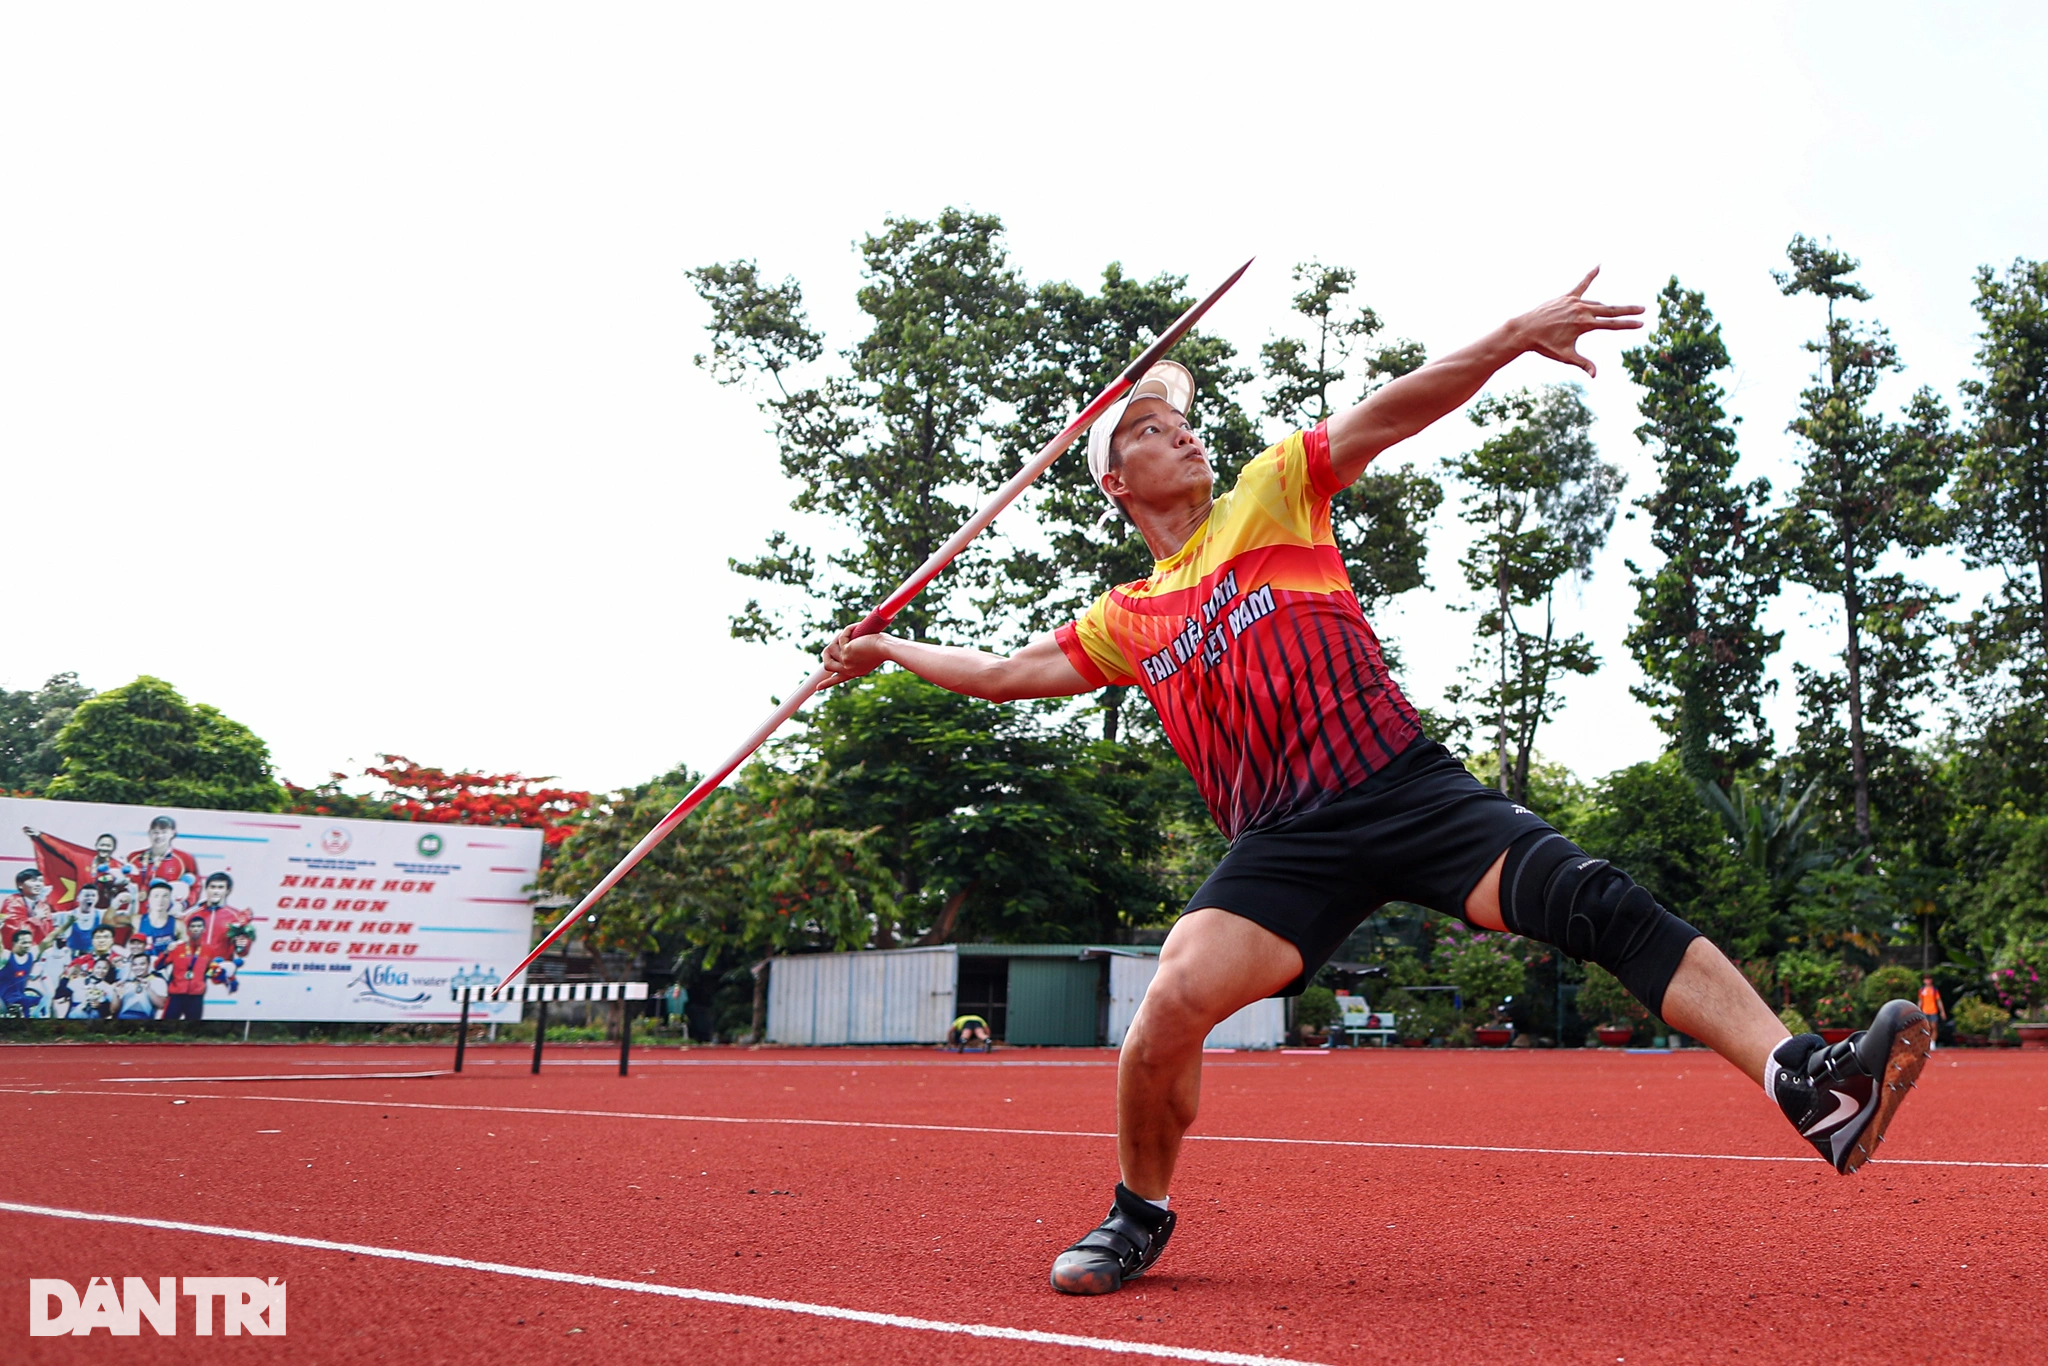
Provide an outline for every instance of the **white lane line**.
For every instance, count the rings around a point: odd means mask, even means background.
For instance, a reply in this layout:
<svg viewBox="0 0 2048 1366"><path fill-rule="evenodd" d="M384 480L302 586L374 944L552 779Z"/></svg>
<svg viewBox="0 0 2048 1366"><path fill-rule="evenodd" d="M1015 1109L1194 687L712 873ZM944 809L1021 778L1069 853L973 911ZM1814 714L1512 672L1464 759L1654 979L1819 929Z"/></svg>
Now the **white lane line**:
<svg viewBox="0 0 2048 1366"><path fill-rule="evenodd" d="M302 1080L321 1081L363 1079L407 1079L428 1078L454 1074L446 1069L432 1071L249 1075L201 1075L162 1077L108 1077L95 1079L102 1083L140 1084L144 1083L243 1082L295 1081Z"/></svg>
<svg viewBox="0 0 2048 1366"><path fill-rule="evenodd" d="M217 1093L108 1093L75 1089L58 1090L0 1087L0 1094L110 1096L224 1100L461 1112L625 1119L716 1124L838 1128L996 1136L1052 1137L1112 1140L1114 1132L777 1117L748 1117L543 1107L496 1106L292 1096L224 1095ZM1808 1164L1818 1159L1810 1156L1593 1149L1230 1135L1189 1133L1183 1141L1461 1153ZM2048 1163L1939 1159L1882 1158L1883 1165L2048 1170Z"/></svg>
<svg viewBox="0 0 2048 1366"><path fill-rule="evenodd" d="M1231 1366L1316 1366L1296 1359L1199 1349L1027 1329L926 1319L803 1302L596 1276L314 1238L177 1221L72 1210L0 1201L1 1212L198 1234L573 1285L912 1330Z"/></svg>

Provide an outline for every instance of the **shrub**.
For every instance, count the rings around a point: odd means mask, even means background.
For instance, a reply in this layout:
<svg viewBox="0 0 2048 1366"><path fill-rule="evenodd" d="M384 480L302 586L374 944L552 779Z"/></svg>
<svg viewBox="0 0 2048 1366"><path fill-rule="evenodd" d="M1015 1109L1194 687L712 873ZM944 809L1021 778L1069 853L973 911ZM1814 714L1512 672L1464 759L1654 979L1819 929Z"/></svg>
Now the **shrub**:
<svg viewBox="0 0 2048 1366"><path fill-rule="evenodd" d="M2001 953L1991 975L1992 986L2001 1006L2023 1022L2048 1018L2048 982L2043 982L2043 972L2048 970L2048 945L2019 941Z"/></svg>
<svg viewBox="0 0 2048 1366"><path fill-rule="evenodd" d="M1857 993L1865 1010L1872 1013L1893 999L1916 999L1920 983L1920 975L1903 966L1894 964L1877 968L1865 977Z"/></svg>
<svg viewBox="0 0 2048 1366"><path fill-rule="evenodd" d="M1842 985L1843 965L1839 959L1803 949L1788 951L1779 955L1775 963L1776 975L1789 999L1788 1003L1811 1011L1816 1009L1819 998L1835 994Z"/></svg>
<svg viewBox="0 0 2048 1366"><path fill-rule="evenodd" d="M1339 1013L1335 995L1330 988L1312 985L1305 989L1297 1001L1295 1012L1296 1025L1305 1033L1322 1031L1338 1019Z"/></svg>
<svg viewBox="0 0 2048 1366"><path fill-rule="evenodd" d="M1577 1009L1581 1019L1596 1026L1605 1025L1629 1026L1648 1020L1650 1011L1635 999L1611 972L1595 964L1585 966L1585 979L1577 998Z"/></svg>
<svg viewBox="0 0 2048 1366"><path fill-rule="evenodd" d="M1469 1013L1488 1016L1493 1008L1522 987L1525 965L1513 950L1513 936L1469 930L1459 922L1450 922L1438 942L1431 960L1444 980L1458 985Z"/></svg>
<svg viewBox="0 0 2048 1366"><path fill-rule="evenodd" d="M2009 1012L1980 998L1970 996L1958 1002L1950 1014L1957 1034L1989 1037L2000 1031L2010 1018Z"/></svg>
<svg viewBox="0 0 2048 1366"><path fill-rule="evenodd" d="M1852 1028L1860 1023L1861 1009L1855 997L1846 991L1822 996L1814 1002L1813 1019L1816 1028Z"/></svg>
<svg viewBox="0 0 2048 1366"><path fill-rule="evenodd" d="M1778 1012L1778 1019L1790 1033L1796 1035L1812 1032L1809 1022L1796 1008L1788 1005Z"/></svg>

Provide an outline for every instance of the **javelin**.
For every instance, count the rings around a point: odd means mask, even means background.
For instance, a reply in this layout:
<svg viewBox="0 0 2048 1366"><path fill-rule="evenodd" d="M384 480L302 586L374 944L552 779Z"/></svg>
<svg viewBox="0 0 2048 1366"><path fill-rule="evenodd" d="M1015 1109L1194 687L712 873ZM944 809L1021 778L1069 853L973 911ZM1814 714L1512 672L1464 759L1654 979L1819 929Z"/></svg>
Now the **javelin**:
<svg viewBox="0 0 2048 1366"><path fill-rule="evenodd" d="M905 606L936 577L1083 432L1140 379L1249 268L1249 260L1203 299L1191 307L1119 374L1092 402L997 491L990 501L852 629L855 637L877 634L886 629ZM706 776L595 885L506 978L509 987L537 957L595 905L832 677L822 666L746 738L721 767Z"/></svg>

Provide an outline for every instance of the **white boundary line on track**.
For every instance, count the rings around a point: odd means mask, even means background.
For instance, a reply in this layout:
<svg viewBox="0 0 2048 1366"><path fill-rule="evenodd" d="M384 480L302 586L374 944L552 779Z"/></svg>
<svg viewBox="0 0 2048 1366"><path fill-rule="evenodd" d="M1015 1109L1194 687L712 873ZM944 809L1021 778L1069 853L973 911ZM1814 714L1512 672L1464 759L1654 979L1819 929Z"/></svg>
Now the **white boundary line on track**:
<svg viewBox="0 0 2048 1366"><path fill-rule="evenodd" d="M69 1220L112 1224L205 1235L457 1269L518 1278L637 1293L744 1308L784 1312L878 1326L1229 1366L1315 1366L1299 1359L1199 1349L1044 1331L926 1319L811 1303L596 1276L314 1238L169 1220L89 1212L0 1201L0 1211Z"/></svg>
<svg viewBox="0 0 2048 1366"><path fill-rule="evenodd" d="M1103 1131L1080 1131L804 1118L724 1116L568 1108L500 1106L293 1096L222 1095L218 1093L109 1093L72 1089L0 1087L0 1094L118 1096L144 1098L233 1100L375 1108L644 1120L739 1125L766 1125L1002 1136L1056 1137L1113 1140L1116 1134ZM1490 1154L1810 1164L1816 1159L1810 1156L1616 1150L1231 1135L1189 1133L1183 1141ZM1884 1158L1883 1165L2034 1170L2048 1170L2048 1162L2015 1162L1949 1159Z"/></svg>

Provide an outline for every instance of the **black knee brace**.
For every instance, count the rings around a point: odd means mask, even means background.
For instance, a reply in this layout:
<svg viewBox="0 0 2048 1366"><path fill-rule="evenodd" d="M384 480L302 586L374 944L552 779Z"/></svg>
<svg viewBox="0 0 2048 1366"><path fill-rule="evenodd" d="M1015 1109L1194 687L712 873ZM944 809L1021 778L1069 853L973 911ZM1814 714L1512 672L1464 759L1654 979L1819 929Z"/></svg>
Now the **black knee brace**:
<svg viewBox="0 0 2048 1366"><path fill-rule="evenodd" d="M1500 906L1505 925L1516 934L1557 947L1576 960L1594 962L1612 972L1652 1013L1660 1013L1663 997L1690 944L1701 932L1660 906L1650 894L1605 860L1595 859L1555 831L1533 831L1512 843L1505 858L1500 887Z"/></svg>

